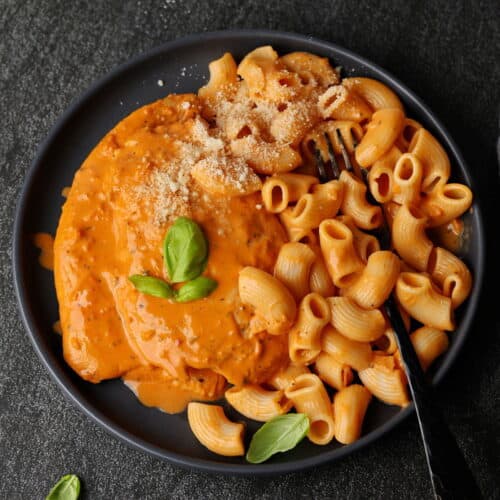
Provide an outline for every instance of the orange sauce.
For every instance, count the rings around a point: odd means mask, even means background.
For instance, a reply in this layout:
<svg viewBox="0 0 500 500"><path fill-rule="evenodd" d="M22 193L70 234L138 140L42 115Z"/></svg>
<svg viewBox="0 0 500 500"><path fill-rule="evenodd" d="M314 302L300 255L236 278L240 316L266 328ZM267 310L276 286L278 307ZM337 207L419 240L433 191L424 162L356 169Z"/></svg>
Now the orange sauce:
<svg viewBox="0 0 500 500"><path fill-rule="evenodd" d="M34 243L36 247L40 249L39 262L42 267L49 270L53 270L54 266L54 253L53 255L54 238L50 234L46 233L36 233L34 237Z"/></svg>
<svg viewBox="0 0 500 500"><path fill-rule="evenodd" d="M201 225L209 241L210 253L206 274L218 281L218 288L207 298L183 304L141 294L128 281L129 275L146 272L153 276L164 277L162 241L173 220L158 222L153 215L157 204L166 202L143 194L137 187L146 185L161 165L168 170L177 153L177 141L188 135L197 112L195 95L169 97L135 111L107 134L85 161L77 173L63 209L54 244L56 289L59 303L65 361L84 379L96 383L109 378L122 377L144 404L161 408L168 412L179 412L192 399L216 399L222 396L226 384L258 383L267 379L288 361L287 336L272 336L264 332L248 338L244 331L252 315L239 301L237 286L239 270L250 264L271 272L280 247L287 240L284 230L275 216L254 208L261 203L260 194L230 199L201 192L188 215ZM187 98L193 102L190 110L180 106Z"/></svg>

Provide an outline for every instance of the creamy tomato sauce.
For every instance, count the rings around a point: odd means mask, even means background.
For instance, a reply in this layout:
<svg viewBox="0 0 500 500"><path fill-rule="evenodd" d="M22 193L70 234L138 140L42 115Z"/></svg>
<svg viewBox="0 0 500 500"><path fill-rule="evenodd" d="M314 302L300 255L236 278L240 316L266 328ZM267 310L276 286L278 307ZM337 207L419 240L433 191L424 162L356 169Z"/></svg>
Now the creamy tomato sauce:
<svg viewBox="0 0 500 500"><path fill-rule="evenodd" d="M239 270L248 264L271 272L280 247L287 240L283 228L274 216L260 209L260 194L228 198L203 193L196 185L188 184L189 193L163 195L158 188L164 181L172 189L174 175L188 149L180 147L189 137L199 112L196 95L169 97L137 110L117 125L90 154L76 174L63 209L54 244L54 267L65 359L82 378L95 383L121 376L144 404L159 407L169 412L179 412L191 399L215 399L221 397L227 381L233 384L262 382L288 362L287 336L271 336L264 332L250 338L244 334L252 313L240 303L237 288ZM208 298L181 304L139 293L128 280L129 275L146 272L153 276L164 277L162 242L169 227L178 215L188 215L201 225L209 241L210 251L206 274L218 281L218 287Z"/></svg>

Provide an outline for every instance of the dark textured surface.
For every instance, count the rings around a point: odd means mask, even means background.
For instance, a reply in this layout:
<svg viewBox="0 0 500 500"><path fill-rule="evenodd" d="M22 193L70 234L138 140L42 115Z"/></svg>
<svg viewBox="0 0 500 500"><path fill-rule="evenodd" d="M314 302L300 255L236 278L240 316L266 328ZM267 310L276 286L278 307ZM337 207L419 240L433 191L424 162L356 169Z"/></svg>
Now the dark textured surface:
<svg viewBox="0 0 500 500"><path fill-rule="evenodd" d="M189 33L228 28L272 28L309 34L344 45L388 69L424 99L448 127L472 168L477 191L485 212L490 240L486 287L476 321L463 353L439 389L445 414L487 498L500 498L500 338L500 326L492 306L498 268L491 256L499 254L495 241L498 187L495 141L497 136L500 89L500 27L498 2L384 2L383 8L371 2L326 1L304 2L297 0L196 2L192 0L87 2L0 0L0 200L0 474L0 499L42 498L62 473L75 472L83 479L85 497L102 499L213 498L427 498L431 494L415 419L410 419L384 439L345 460L306 472L269 479L235 478L200 474L177 468L124 446L72 407L51 380L35 354L20 321L12 287L10 244L15 203L28 165L55 120L74 99L93 82L121 62L161 43Z"/></svg>

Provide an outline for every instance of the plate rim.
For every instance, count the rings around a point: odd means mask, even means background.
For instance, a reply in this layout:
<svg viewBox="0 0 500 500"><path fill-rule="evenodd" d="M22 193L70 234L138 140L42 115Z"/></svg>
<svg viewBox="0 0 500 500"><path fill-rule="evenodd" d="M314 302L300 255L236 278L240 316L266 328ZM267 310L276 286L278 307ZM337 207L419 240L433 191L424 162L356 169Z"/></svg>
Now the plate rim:
<svg viewBox="0 0 500 500"><path fill-rule="evenodd" d="M73 383L64 372L51 364L52 353L45 351L37 338L40 334L36 326L23 283L22 253L24 244L22 223L25 217L28 196L33 181L51 144L74 114L98 91L128 69L160 54L193 44L228 38L269 38L271 43L295 42L320 47L331 52L343 55L370 69L381 74L391 82L391 86L418 105L426 119L445 139L447 148L456 159L468 185L476 192L476 183L472 177L471 172L452 136L435 114L413 91L381 66L335 43L310 36L286 31L263 29L231 29L192 34L166 42L139 54L114 67L103 76L95 81L82 93L76 97L50 128L47 135L37 148L35 155L26 172L15 209L12 246L13 278L18 307L25 329L34 347L35 351L52 378L62 390L64 397L110 434L130 446L179 466L206 472L215 472L230 475L256 475L263 476L305 470L312 467L332 462L361 449L395 428L415 411L413 402L379 427L352 444L329 450L316 456L298 459L290 462L259 464L234 464L218 461L215 453L213 460L190 457L170 450L166 450L129 432L113 421L92 405L87 403L72 387ZM473 207L477 216L478 234L478 268L475 272L473 289L459 327L463 332L441 364L432 381L433 386L438 384L448 372L460 353L470 333L472 321L476 313L484 282L485 250L484 222L480 202L475 196Z"/></svg>

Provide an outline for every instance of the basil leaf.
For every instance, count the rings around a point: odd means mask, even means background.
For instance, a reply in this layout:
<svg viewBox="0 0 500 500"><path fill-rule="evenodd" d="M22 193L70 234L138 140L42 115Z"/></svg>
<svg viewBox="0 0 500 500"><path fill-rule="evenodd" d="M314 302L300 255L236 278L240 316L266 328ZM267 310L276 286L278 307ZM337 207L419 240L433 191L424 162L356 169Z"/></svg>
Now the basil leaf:
<svg viewBox="0 0 500 500"><path fill-rule="evenodd" d="M46 498L46 500L77 500L79 496L80 492L80 480L76 475L72 474L68 474L61 477L59 481L53 487Z"/></svg>
<svg viewBox="0 0 500 500"><path fill-rule="evenodd" d="M192 220L186 217L179 217L170 228L164 240L163 246L165 267L172 283L177 283L191 280L201 275L206 266L208 258L208 244L204 234L200 227Z"/></svg>
<svg viewBox="0 0 500 500"><path fill-rule="evenodd" d="M288 451L293 448L305 437L309 430L309 420L307 415L299 413L292 413L278 416L265 423L253 436L246 456L247 461L253 463L262 463L276 453Z"/></svg>
<svg viewBox="0 0 500 500"><path fill-rule="evenodd" d="M192 301L203 298L207 296L214 290L217 288L218 284L215 280L204 276L200 276L200 277L188 282L179 289L176 294L176 298L177 302L187 302Z"/></svg>
<svg viewBox="0 0 500 500"><path fill-rule="evenodd" d="M158 278L144 275L133 275L128 278L139 292L149 295L162 298L170 298L174 297L174 291L170 285L164 281Z"/></svg>

